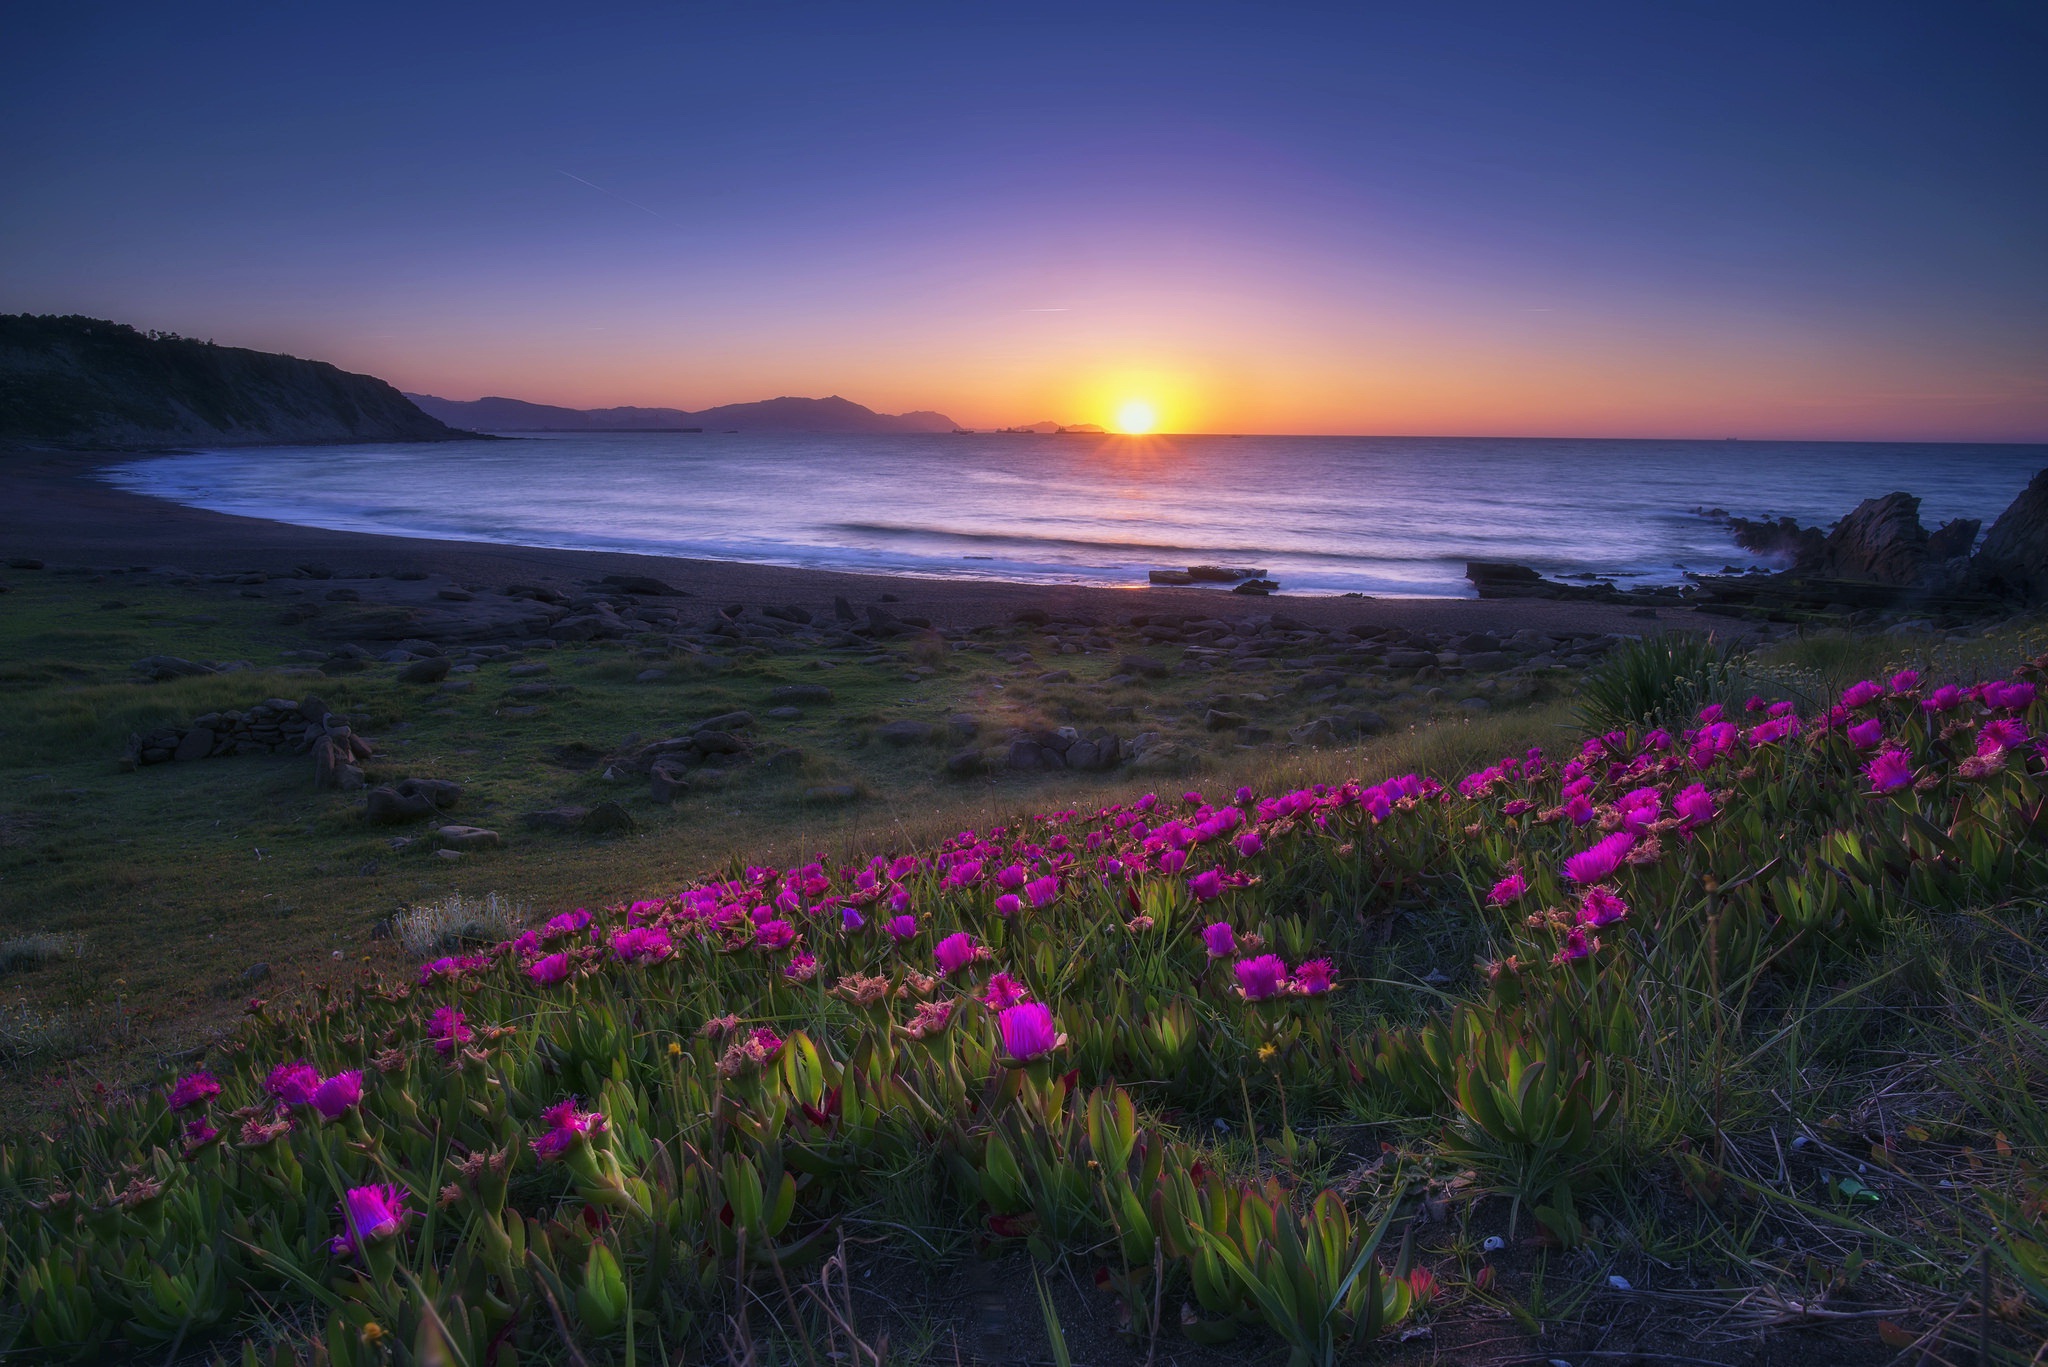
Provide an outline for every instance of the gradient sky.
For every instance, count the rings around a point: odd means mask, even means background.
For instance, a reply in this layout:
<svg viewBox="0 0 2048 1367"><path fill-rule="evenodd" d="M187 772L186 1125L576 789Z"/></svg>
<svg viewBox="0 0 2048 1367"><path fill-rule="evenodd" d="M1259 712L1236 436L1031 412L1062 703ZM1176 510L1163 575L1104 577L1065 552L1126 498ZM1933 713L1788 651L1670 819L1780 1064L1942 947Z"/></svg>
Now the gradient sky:
<svg viewBox="0 0 2048 1367"><path fill-rule="evenodd" d="M1121 400L1151 398L1170 430L2044 440L2048 430L2048 8L2032 0L1885 3L806 5L32 3L10 8L0 65L0 311L73 312L326 359L444 397L695 407L783 394L841 394L885 411L935 407L968 424L1111 421Z"/></svg>

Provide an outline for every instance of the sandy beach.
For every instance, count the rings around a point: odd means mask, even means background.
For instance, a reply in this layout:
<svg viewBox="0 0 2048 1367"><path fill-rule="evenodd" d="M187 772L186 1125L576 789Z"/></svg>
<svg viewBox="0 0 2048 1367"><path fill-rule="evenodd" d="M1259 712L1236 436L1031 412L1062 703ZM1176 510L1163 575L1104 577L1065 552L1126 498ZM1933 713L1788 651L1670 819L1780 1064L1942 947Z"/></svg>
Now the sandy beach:
<svg viewBox="0 0 2048 1367"><path fill-rule="evenodd" d="M1524 627L1563 634L1612 632L1636 635L1677 628L1740 633L1742 624L1667 606L1651 620L1619 605L1528 600L1350 598L1278 595L1264 597L1186 588L1113 589L853 574L806 568L385 536L328 530L196 509L119 490L95 477L96 471L136 453L0 449L0 558L33 557L54 566L173 567L206 574L240 570L286 575L305 563L326 566L340 579L423 571L429 587L447 582L491 589L518 582L567 587L611 575L649 575L710 604L830 606L836 596L860 605L894 598L891 612L926 617L944 628L1007 622L1020 610L1069 611L1108 616L1145 612L1197 613L1226 620L1282 611L1312 625L1397 627L1422 632L1510 632ZM411 598L423 591L382 577L366 598Z"/></svg>

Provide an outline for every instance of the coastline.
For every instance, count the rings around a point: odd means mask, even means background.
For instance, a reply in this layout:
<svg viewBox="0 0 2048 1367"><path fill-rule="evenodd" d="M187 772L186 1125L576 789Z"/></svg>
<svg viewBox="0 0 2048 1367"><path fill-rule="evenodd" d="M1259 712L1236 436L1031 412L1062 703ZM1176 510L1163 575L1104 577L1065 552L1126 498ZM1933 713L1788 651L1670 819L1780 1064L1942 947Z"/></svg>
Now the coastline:
<svg viewBox="0 0 2048 1367"><path fill-rule="evenodd" d="M1422 631L1511 631L1526 627L1562 633L1644 634L1677 628L1740 634L1752 630L1727 618L1702 616L1687 608L1658 608L1654 620L1621 605L1534 600L1256 596L1193 588L1121 588L898 576L599 551L538 548L487 542L434 540L319 528L200 509L121 490L94 477L96 470L150 451L61 451L0 446L0 553L59 565L172 567L202 573L241 571L288 574L309 561L324 564L339 578L376 580L399 571L423 572L436 581L497 587L518 581L568 586L608 575L651 575L708 604L829 606L838 595L857 603L894 601L894 611L926 616L939 626L962 627L1009 620L1022 609L1120 615L1147 611L1193 613L1229 620L1282 611L1310 624L1387 626Z"/></svg>

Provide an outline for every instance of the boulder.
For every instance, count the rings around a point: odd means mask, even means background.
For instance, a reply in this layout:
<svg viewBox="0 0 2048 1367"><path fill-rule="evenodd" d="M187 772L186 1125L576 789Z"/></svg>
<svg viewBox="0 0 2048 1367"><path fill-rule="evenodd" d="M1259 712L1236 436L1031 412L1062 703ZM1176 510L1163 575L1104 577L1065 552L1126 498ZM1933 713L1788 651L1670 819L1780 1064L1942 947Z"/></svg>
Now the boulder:
<svg viewBox="0 0 2048 1367"><path fill-rule="evenodd" d="M2048 603L2048 469L2043 469L1992 526L1970 564L1970 577L1976 585L1986 591L2033 604Z"/></svg>
<svg viewBox="0 0 2048 1367"><path fill-rule="evenodd" d="M689 791L690 786L686 769L682 764L666 760L657 762L649 769L650 785L650 794L657 802L672 803Z"/></svg>
<svg viewBox="0 0 2048 1367"><path fill-rule="evenodd" d="M1927 549L1930 562L1937 564L1967 558L1972 551L1982 524L1979 519L1959 518L1944 524L1928 535Z"/></svg>
<svg viewBox="0 0 2048 1367"><path fill-rule="evenodd" d="M781 706L803 706L828 704L834 701L836 693L828 686L811 684L781 685L770 691L769 702Z"/></svg>
<svg viewBox="0 0 2048 1367"><path fill-rule="evenodd" d="M978 719L968 714L954 714L947 717L945 724L950 735L957 739L971 740L979 734L980 724Z"/></svg>
<svg viewBox="0 0 2048 1367"><path fill-rule="evenodd" d="M986 767L986 759L982 752L975 748L968 748L948 756L944 763L945 772L956 777L965 777L977 775L983 772Z"/></svg>
<svg viewBox="0 0 2048 1367"><path fill-rule="evenodd" d="M397 671L397 678L400 682L423 684L439 683L447 677L453 662L444 656L417 658L406 664Z"/></svg>
<svg viewBox="0 0 2048 1367"><path fill-rule="evenodd" d="M1433 652L1411 649L1397 648L1386 651L1383 658L1387 666L1394 669L1410 670L1428 667L1437 664L1436 656Z"/></svg>
<svg viewBox="0 0 2048 1367"><path fill-rule="evenodd" d="M905 747L930 741L938 734L938 728L929 722L905 719L886 723L876 729L875 737L887 745Z"/></svg>
<svg viewBox="0 0 2048 1367"><path fill-rule="evenodd" d="M189 761L205 758L213 752L217 738L213 731L194 726L185 732L174 749L172 758L177 761Z"/></svg>
<svg viewBox="0 0 2048 1367"><path fill-rule="evenodd" d="M436 834L446 848L462 851L496 848L502 844L502 839L496 831L477 827L458 825L444 825Z"/></svg>
<svg viewBox="0 0 2048 1367"><path fill-rule="evenodd" d="M1162 586L1191 586L1195 581L1194 577L1186 571L1174 570L1151 570L1148 575L1148 582L1153 585Z"/></svg>
<svg viewBox="0 0 2048 1367"><path fill-rule="evenodd" d="M144 658L133 666L135 670L154 681L161 682L174 678L199 676L218 672L211 667L178 657L163 655L157 655Z"/></svg>
<svg viewBox="0 0 2048 1367"><path fill-rule="evenodd" d="M372 788L365 795L365 818L381 824L397 824L434 815L456 804L463 792L459 784L443 780L406 779L395 785Z"/></svg>
<svg viewBox="0 0 2048 1367"><path fill-rule="evenodd" d="M1211 709L1205 714L1204 725L1207 730L1214 731L1230 730L1246 724L1248 719L1241 714L1218 709Z"/></svg>
<svg viewBox="0 0 2048 1367"><path fill-rule="evenodd" d="M1916 582L1929 561L1929 535L1918 518L1920 499L1908 493L1896 492L1862 502L1830 531L1821 548L1820 571L1825 577L1900 586Z"/></svg>
<svg viewBox="0 0 2048 1367"><path fill-rule="evenodd" d="M588 834L610 834L633 830L636 824L626 808L617 801L607 800L588 810L581 820L579 827L582 832Z"/></svg>

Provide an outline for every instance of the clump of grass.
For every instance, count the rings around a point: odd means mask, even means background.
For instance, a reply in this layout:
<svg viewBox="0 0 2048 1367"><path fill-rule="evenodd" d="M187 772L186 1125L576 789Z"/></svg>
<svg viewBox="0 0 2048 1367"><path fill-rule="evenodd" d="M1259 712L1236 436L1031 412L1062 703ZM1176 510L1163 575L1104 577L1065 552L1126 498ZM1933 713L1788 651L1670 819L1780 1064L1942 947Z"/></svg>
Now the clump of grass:
<svg viewBox="0 0 2048 1367"><path fill-rule="evenodd" d="M41 967L68 958L83 957L85 940L80 935L44 932L35 932L0 940L0 974Z"/></svg>
<svg viewBox="0 0 2048 1367"><path fill-rule="evenodd" d="M410 907L393 918L394 937L408 954L423 959L513 939L525 928L529 908L523 903L512 903L493 891L480 900L455 894L441 900Z"/></svg>
<svg viewBox="0 0 2048 1367"><path fill-rule="evenodd" d="M1622 644L1587 675L1580 688L1579 719L1589 730L1598 731L1678 723L1691 719L1705 704L1726 700L1735 686L1737 671L1733 652L1710 637L1679 632Z"/></svg>
<svg viewBox="0 0 2048 1367"><path fill-rule="evenodd" d="M13 1002L0 1007L0 1066L17 1067L53 1058L64 1057L76 1051L81 1036L75 1026L61 1015L46 1012L27 1002Z"/></svg>

